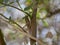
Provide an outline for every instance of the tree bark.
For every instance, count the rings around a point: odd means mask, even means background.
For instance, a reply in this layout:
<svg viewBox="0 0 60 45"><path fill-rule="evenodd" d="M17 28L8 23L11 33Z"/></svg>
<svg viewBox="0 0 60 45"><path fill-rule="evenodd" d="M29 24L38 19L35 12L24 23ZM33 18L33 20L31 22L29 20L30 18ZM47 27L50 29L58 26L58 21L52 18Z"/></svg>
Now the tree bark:
<svg viewBox="0 0 60 45"><path fill-rule="evenodd" d="M30 31L31 35L35 37L36 39L36 36L37 32L36 34L37 27L36 20L37 8L37 4L36 0L32 0L34 1L33 7L32 11L33 10L31 21L31 30ZM31 39L30 40L30 44L32 45L36 45L36 41Z"/></svg>
<svg viewBox="0 0 60 45"><path fill-rule="evenodd" d="M0 45L6 45L5 40L4 42L4 37L2 32L0 28Z"/></svg>

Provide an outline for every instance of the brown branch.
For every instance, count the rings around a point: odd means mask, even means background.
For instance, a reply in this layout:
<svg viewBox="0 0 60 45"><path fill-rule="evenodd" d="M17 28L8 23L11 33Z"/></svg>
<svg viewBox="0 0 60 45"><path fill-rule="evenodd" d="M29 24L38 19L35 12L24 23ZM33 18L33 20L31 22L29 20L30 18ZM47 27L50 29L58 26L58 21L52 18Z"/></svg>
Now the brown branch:
<svg viewBox="0 0 60 45"><path fill-rule="evenodd" d="M36 14L37 14L37 1L36 0L32 0L32 2L34 2L33 5L32 9L33 11L32 11L32 17L31 17L31 30L30 30L30 34L36 38L36 34L38 33L36 32L37 31L37 24L36 24ZM36 43L36 41L35 40L30 39L30 43L31 45L34 45L34 43ZM36 44L35 45L36 45Z"/></svg>
<svg viewBox="0 0 60 45"><path fill-rule="evenodd" d="M24 34L25 35L32 39L37 41L39 44L44 45L41 41L29 34L23 31L21 31L22 30L25 30L23 29L19 30L20 29L15 28L15 26L13 26L15 29L20 31L20 33ZM4 16L2 15L4 14L0 14L2 16L3 16L5 19L10 20ZM11 22L13 23L12 20ZM7 22L8 22L8 21L7 20ZM16 23L15 22L15 24L16 24Z"/></svg>
<svg viewBox="0 0 60 45"><path fill-rule="evenodd" d="M51 17L56 14L59 13L60 13L60 9L58 9L56 10L52 12L53 11L48 12L48 13L46 17Z"/></svg>

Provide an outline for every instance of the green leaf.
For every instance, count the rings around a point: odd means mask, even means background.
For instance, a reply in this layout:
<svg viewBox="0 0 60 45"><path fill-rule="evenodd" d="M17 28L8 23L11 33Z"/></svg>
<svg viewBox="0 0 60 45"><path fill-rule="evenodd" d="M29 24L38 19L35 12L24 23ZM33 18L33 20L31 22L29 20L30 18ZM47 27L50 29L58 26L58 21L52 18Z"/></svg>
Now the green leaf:
<svg viewBox="0 0 60 45"><path fill-rule="evenodd" d="M0 0L0 4L1 3L5 0Z"/></svg>
<svg viewBox="0 0 60 45"><path fill-rule="evenodd" d="M40 20L40 16L38 11L36 16L38 20L39 18Z"/></svg>
<svg viewBox="0 0 60 45"><path fill-rule="evenodd" d="M31 0L26 0L26 2L31 2Z"/></svg>
<svg viewBox="0 0 60 45"><path fill-rule="evenodd" d="M11 16L10 15L9 20L11 20Z"/></svg>
<svg viewBox="0 0 60 45"><path fill-rule="evenodd" d="M11 22L11 15L9 18L9 22Z"/></svg>
<svg viewBox="0 0 60 45"><path fill-rule="evenodd" d="M48 24L46 20L42 20L42 21L45 27L46 26L47 28Z"/></svg>
<svg viewBox="0 0 60 45"><path fill-rule="evenodd" d="M32 8L32 5L28 6L25 8L24 7L24 11L26 11Z"/></svg>

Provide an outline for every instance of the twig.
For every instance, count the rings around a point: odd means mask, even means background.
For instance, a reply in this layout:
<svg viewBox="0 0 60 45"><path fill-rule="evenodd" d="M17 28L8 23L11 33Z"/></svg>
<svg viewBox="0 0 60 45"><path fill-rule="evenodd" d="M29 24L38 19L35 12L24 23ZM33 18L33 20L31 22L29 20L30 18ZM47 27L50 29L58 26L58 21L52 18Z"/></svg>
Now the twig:
<svg viewBox="0 0 60 45"><path fill-rule="evenodd" d="M21 26L14 21L12 20L8 20L10 19L4 16L4 15L0 13L0 15L4 17L6 19L15 24L19 27L25 32L26 32Z"/></svg>
<svg viewBox="0 0 60 45"><path fill-rule="evenodd" d="M31 17L30 14L14 6L8 4L2 3L0 1L0 4L11 7L23 12L23 13L27 14L27 16Z"/></svg>

